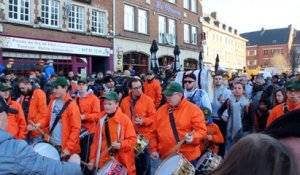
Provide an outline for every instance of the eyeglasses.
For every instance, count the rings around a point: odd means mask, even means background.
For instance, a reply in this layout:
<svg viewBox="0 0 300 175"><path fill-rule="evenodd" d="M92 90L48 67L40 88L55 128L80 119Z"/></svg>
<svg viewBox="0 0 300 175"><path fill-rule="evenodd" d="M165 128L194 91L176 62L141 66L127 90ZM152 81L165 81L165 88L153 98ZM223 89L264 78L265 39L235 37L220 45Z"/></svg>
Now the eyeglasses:
<svg viewBox="0 0 300 175"><path fill-rule="evenodd" d="M184 83L189 83L190 84L196 81L193 81L185 80Z"/></svg>
<svg viewBox="0 0 300 175"><path fill-rule="evenodd" d="M142 88L142 86L138 86L140 87L133 87L132 89L134 90L138 90Z"/></svg>

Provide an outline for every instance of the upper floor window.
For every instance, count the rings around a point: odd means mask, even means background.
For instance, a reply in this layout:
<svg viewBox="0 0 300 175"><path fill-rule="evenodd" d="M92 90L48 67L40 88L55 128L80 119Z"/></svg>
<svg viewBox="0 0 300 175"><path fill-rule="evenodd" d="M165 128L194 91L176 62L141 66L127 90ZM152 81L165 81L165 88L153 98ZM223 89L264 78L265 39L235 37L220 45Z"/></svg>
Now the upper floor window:
<svg viewBox="0 0 300 175"><path fill-rule="evenodd" d="M190 26L188 24L184 24L184 43L190 43Z"/></svg>
<svg viewBox="0 0 300 175"><path fill-rule="evenodd" d="M132 31L136 30L134 28L134 21L135 17L134 12L134 7L127 5L125 5L124 8L124 29L127 30Z"/></svg>
<svg viewBox="0 0 300 175"><path fill-rule="evenodd" d="M158 19L159 23L159 43L164 43L164 38L166 31L166 17L160 16L159 17L159 21Z"/></svg>
<svg viewBox="0 0 300 175"><path fill-rule="evenodd" d="M59 23L59 1L55 0L42 0L41 7L41 17L42 21L41 22L45 25L51 26L58 27Z"/></svg>
<svg viewBox="0 0 300 175"><path fill-rule="evenodd" d="M176 41L176 24L175 20L171 19L168 19L168 34L169 34L168 38L169 36L168 41L169 39L168 43L172 45L175 45Z"/></svg>
<svg viewBox="0 0 300 175"><path fill-rule="evenodd" d="M31 0L9 0L9 10L8 15L9 19L11 19L23 22L29 22L30 20L30 5L29 1Z"/></svg>
<svg viewBox="0 0 300 175"><path fill-rule="evenodd" d="M176 2L176 0L166 0L169 2L175 4Z"/></svg>
<svg viewBox="0 0 300 175"><path fill-rule="evenodd" d="M197 45L197 28L193 26L191 28L191 44Z"/></svg>
<svg viewBox="0 0 300 175"><path fill-rule="evenodd" d="M107 33L105 32L106 22L106 13L102 11L94 10L92 10L92 32L99 34L103 34Z"/></svg>
<svg viewBox="0 0 300 175"><path fill-rule="evenodd" d="M184 8L186 9L190 9L189 6L190 3L188 2L191 0L184 0Z"/></svg>
<svg viewBox="0 0 300 175"><path fill-rule="evenodd" d="M69 16L69 28L74 30L83 31L83 20L84 8L79 6L73 5L72 4L71 12Z"/></svg>
<svg viewBox="0 0 300 175"><path fill-rule="evenodd" d="M190 11L198 13L197 12L197 4L198 0L184 0L183 5L184 5L184 9L190 10Z"/></svg>
<svg viewBox="0 0 300 175"><path fill-rule="evenodd" d="M197 12L197 0L191 0L190 3L191 1L190 10L193 12Z"/></svg>
<svg viewBox="0 0 300 175"><path fill-rule="evenodd" d="M138 12L138 32L140 33L147 34L148 32L148 18L147 11L139 9Z"/></svg>

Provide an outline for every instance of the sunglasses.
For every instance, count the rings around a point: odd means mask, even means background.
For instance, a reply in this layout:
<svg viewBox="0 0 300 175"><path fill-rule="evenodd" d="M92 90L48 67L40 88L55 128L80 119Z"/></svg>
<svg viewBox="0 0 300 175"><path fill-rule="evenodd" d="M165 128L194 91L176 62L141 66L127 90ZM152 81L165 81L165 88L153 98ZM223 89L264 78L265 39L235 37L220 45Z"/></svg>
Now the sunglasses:
<svg viewBox="0 0 300 175"><path fill-rule="evenodd" d="M190 84L196 81L191 81L185 80L184 83L189 83Z"/></svg>

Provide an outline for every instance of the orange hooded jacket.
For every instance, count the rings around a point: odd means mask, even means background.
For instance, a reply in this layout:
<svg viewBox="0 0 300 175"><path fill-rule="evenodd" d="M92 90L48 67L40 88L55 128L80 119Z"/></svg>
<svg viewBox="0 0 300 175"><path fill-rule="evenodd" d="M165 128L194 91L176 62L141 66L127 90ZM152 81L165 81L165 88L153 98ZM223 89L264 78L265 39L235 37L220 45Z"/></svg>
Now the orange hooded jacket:
<svg viewBox="0 0 300 175"><path fill-rule="evenodd" d="M90 93L85 96L86 97L81 98L77 96L76 96L75 100L79 107L80 113L81 115L82 113L85 117L85 120L83 121L82 122L83 127L87 129L90 134L94 134L97 126L97 123L100 118L100 102L98 98L94 95L91 93Z"/></svg>
<svg viewBox="0 0 300 175"><path fill-rule="evenodd" d="M267 127L275 120L283 115L284 115L284 104L286 103L282 103L278 105L273 108L270 113L267 121L266 127ZM288 110L290 111L296 109L297 104L291 102L287 100ZM300 105L299 106L300 108Z"/></svg>
<svg viewBox="0 0 300 175"><path fill-rule="evenodd" d="M39 123L40 124L40 128L44 130L49 125L48 114L49 116L48 112L46 96L45 92L40 89L35 89L33 92L33 94L30 100L30 104L28 112L28 116L27 121L30 120L31 120L35 123ZM31 131L30 133L29 131L30 138L34 138L39 136L42 134L38 131ZM17 101L22 107L22 103L24 99L24 97L22 94Z"/></svg>
<svg viewBox="0 0 300 175"><path fill-rule="evenodd" d="M23 140L26 138L27 130L27 126L23 110L20 104L14 101L12 101L9 97L8 102L8 106L9 104L11 108L18 110L18 114L14 114L8 113L8 125L6 130L10 133L17 139Z"/></svg>
<svg viewBox="0 0 300 175"><path fill-rule="evenodd" d="M154 103L156 108L158 108L161 102L162 98L162 89L160 83L159 84L158 80L154 79L153 80L149 82L146 80L143 85L144 87L144 93L150 97L152 98L150 99L152 99Z"/></svg>
<svg viewBox="0 0 300 175"><path fill-rule="evenodd" d="M135 126L137 132L139 132L139 133L150 141L153 127L153 123L156 112L156 110L153 102L151 98L145 94L142 93L140 97L138 99L135 105L134 110L137 117L141 117L144 123L140 126ZM131 99L131 94L130 94L122 100L120 107L125 114L130 117L131 120L133 124L135 123L135 119L132 115L130 109L132 97Z"/></svg>
<svg viewBox="0 0 300 175"><path fill-rule="evenodd" d="M122 112L120 108L118 108L114 115L108 120L109 126L109 130L112 144L115 141L119 140L121 144L120 148L117 153L114 154L114 158L120 163L126 167L129 175L136 175L135 164L135 158L134 147L136 143L137 137L136 139L136 134L133 126L129 118ZM91 146L90 157L90 162L96 163L98 147L99 147L100 131L100 124L98 124L93 142ZM103 124L102 128L102 139L101 152L102 152L108 149L105 132L105 124ZM110 160L110 156L107 154L105 155L101 155L100 160L98 166L99 168L103 166L106 162ZM121 127L120 138L118 138L117 130L119 123ZM107 113L103 112L101 114L101 118L105 117Z"/></svg>
<svg viewBox="0 0 300 175"><path fill-rule="evenodd" d="M190 131L195 130L195 132L193 135L193 140L191 144L184 144L180 147L179 152L181 153L190 161L194 160L199 157L201 153L200 148L201 141L205 139L207 131L204 116L202 112L199 107L194 104L190 102L184 97L176 109L173 110L173 112L175 123L178 133L180 140L183 140L186 134L192 132ZM169 156L171 149L176 145L176 141L174 136L169 118L168 109L172 108L167 104L166 104L161 107L157 111L155 120L154 125L155 126L151 140L150 151L153 152L158 151L160 155L163 159Z"/></svg>
<svg viewBox="0 0 300 175"><path fill-rule="evenodd" d="M204 149L209 149L214 153L218 154L219 148L218 144L220 144L224 142L224 139L222 134L219 128L215 123L210 123L212 124L206 124L207 130L207 135L211 135L212 136L212 140L205 139L200 146L201 153L202 153L206 150Z"/></svg>
<svg viewBox="0 0 300 175"><path fill-rule="evenodd" d="M62 150L66 150L70 152L70 154L76 154L80 153L80 142L79 137L81 129L81 122L80 113L77 105L75 101L73 100L68 106L62 114L61 119L60 118L62 125ZM49 107L49 111L48 124L51 119L53 105L55 98L50 99ZM69 94L68 93L64 99L64 104L71 98ZM49 135L50 133L50 124L48 126L47 134Z"/></svg>

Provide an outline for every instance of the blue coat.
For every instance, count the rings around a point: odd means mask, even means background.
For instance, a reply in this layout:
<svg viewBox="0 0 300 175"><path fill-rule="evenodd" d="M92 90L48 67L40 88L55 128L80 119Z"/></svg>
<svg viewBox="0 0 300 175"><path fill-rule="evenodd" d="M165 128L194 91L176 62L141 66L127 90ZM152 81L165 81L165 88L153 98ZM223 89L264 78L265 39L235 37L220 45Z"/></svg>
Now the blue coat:
<svg viewBox="0 0 300 175"><path fill-rule="evenodd" d="M25 143L27 142L14 139L12 135L1 129L0 130L0 175L11 175L15 174L18 175L54 175L81 175L81 170L80 165L73 163L66 162L62 162L51 159L44 157L33 151L33 149L29 146Z"/></svg>

